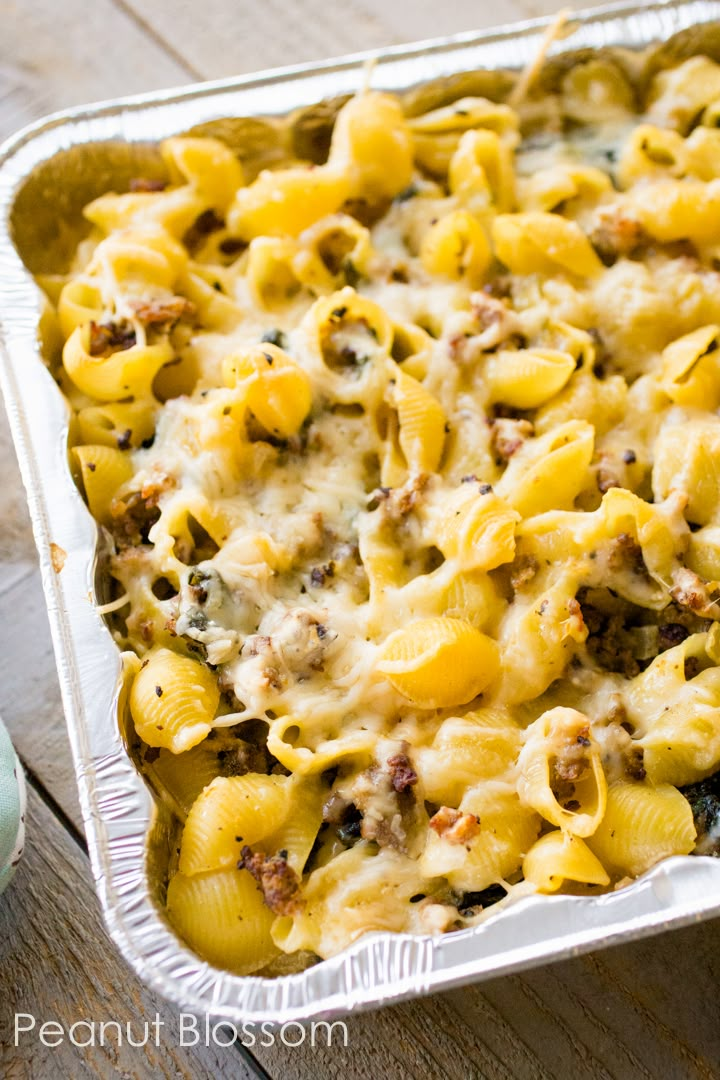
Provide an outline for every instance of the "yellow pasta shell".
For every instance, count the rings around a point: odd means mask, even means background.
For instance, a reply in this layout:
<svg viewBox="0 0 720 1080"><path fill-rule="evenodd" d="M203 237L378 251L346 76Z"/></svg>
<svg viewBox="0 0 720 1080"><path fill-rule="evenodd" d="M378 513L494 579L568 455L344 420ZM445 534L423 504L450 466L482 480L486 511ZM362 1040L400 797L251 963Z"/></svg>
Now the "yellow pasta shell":
<svg viewBox="0 0 720 1080"><path fill-rule="evenodd" d="M223 268L214 265L207 267L194 263L191 270L178 281L178 290L196 306L198 321L203 327L227 331L233 328L241 319L241 312L239 307L230 297L216 288L216 284L224 285Z"/></svg>
<svg viewBox="0 0 720 1080"><path fill-rule="evenodd" d="M520 772L518 791L523 804L531 807L553 824L576 836L587 837L596 831L605 813L607 785L601 761L600 749L592 733L587 716L574 709L557 707L545 712L529 726L518 761ZM579 743L585 750L585 768L573 784L572 800L578 805L575 809L566 809L558 800L552 786L552 767L555 759L559 759L566 753L576 751Z"/></svg>
<svg viewBox="0 0 720 1080"><path fill-rule="evenodd" d="M648 103L648 115L664 127L671 127L684 133L705 107L720 99L720 66L707 56L695 55L681 63L657 73L652 81Z"/></svg>
<svg viewBox="0 0 720 1080"><path fill-rule="evenodd" d="M419 382L398 368L396 372L393 397L398 412L399 428L399 444L411 472L433 472L438 469L443 452L446 420L442 407L428 390Z"/></svg>
<svg viewBox="0 0 720 1080"><path fill-rule="evenodd" d="M606 123L611 119L619 121L627 120L628 114L635 111L634 93L627 79L623 77L615 63L599 58L573 64L562 79L562 114L582 123Z"/></svg>
<svg viewBox="0 0 720 1080"><path fill-rule="evenodd" d="M289 864L299 877L304 869L322 823L323 809L323 789L320 781L314 776L305 776L301 774L292 778L287 787L287 814L282 824L264 839L262 846L269 852L286 851Z"/></svg>
<svg viewBox="0 0 720 1080"><path fill-rule="evenodd" d="M523 349L515 351L503 350L489 357L485 369L485 376L492 400L520 409L533 409L543 405L563 389L576 367L576 361L570 354L552 349Z"/></svg>
<svg viewBox="0 0 720 1080"><path fill-rule="evenodd" d="M523 210L546 212L555 210L570 200L585 197L595 197L611 188L611 183L607 174L601 170L593 167L563 164L559 164L539 171L519 184L519 201Z"/></svg>
<svg viewBox="0 0 720 1080"><path fill-rule="evenodd" d="M436 540L438 546L446 558L455 558L464 569L488 571L513 560L515 552L515 530L521 516L505 502L491 491L481 493L475 484L468 483L462 485L440 509Z"/></svg>
<svg viewBox="0 0 720 1080"><path fill-rule="evenodd" d="M689 239L699 244L713 243L720 239L720 190L716 184L708 184L688 178L680 179L659 179L654 182L652 199L648 200L645 195L644 185L639 185L629 193L634 212L649 235L662 242Z"/></svg>
<svg viewBox="0 0 720 1080"><path fill-rule="evenodd" d="M196 138L186 137L172 137L161 142L161 152L174 180L192 184L197 193L211 206L225 209L244 182L242 166L231 149L218 139L207 137Z"/></svg>
<svg viewBox="0 0 720 1080"><path fill-rule="evenodd" d="M617 175L621 188L629 188L640 179L662 176L685 176L687 154L685 140L675 131L648 124L641 124L634 129L624 145L618 165Z"/></svg>
<svg viewBox="0 0 720 1080"><path fill-rule="evenodd" d="M298 264L301 251L297 242L289 238L258 237L251 241L247 256L246 278L253 297L258 304L268 310L280 310L295 299L310 278L315 288L333 288L333 280L319 261L315 259L318 272L312 275L306 262L304 273L300 272Z"/></svg>
<svg viewBox="0 0 720 1080"><path fill-rule="evenodd" d="M695 844L696 832L690 805L675 787L663 783L655 787L645 783L618 783L609 789L605 816L595 833L588 841L588 846L606 867L619 875L638 876L667 856L690 854Z"/></svg>
<svg viewBox="0 0 720 1080"><path fill-rule="evenodd" d="M133 402L109 403L85 407L79 410L77 417L79 434L83 443L101 445L117 449L118 443L122 442L135 449L141 446L143 442L151 437L155 429L155 413L157 407L155 401L138 401Z"/></svg>
<svg viewBox="0 0 720 1080"><path fill-rule="evenodd" d="M689 540L689 550L686 556L687 566L707 581L720 581L720 525L708 525L691 534Z"/></svg>
<svg viewBox="0 0 720 1080"><path fill-rule="evenodd" d="M687 495L686 518L693 523L704 525L714 522L720 509L720 423L715 416L707 419L703 417L665 427L654 446L655 457L652 475L652 485L656 501L665 499L673 490Z"/></svg>
<svg viewBox="0 0 720 1080"><path fill-rule="evenodd" d="M521 805L515 792L508 791L506 787L481 784L467 792L460 805L461 812L473 814L479 819L479 832L466 844L450 843L428 829L426 849L420 860L421 871L428 876L441 874L458 891L480 891L493 884L502 882L519 869L525 855L537 837L540 827L540 818L535 812Z"/></svg>
<svg viewBox="0 0 720 1080"><path fill-rule="evenodd" d="M162 228L168 237L182 238L200 214L206 209L207 205L193 188L186 186L175 190L153 193L106 194L99 197L83 209L84 216L106 234L119 230L127 230L128 226Z"/></svg>
<svg viewBox="0 0 720 1080"><path fill-rule="evenodd" d="M150 654L133 682L130 694L130 707L138 736L150 746L164 747L175 753L181 753L202 741L208 735L219 701L219 692L215 678L207 668L199 662L165 649L158 649Z"/></svg>
<svg viewBox="0 0 720 1080"><path fill-rule="evenodd" d="M346 274L354 270L361 274L366 271L372 248L369 230L348 214L339 213L329 215L310 227L301 234L300 241L301 245L313 253L331 277L337 281L336 288L341 285Z"/></svg>
<svg viewBox="0 0 720 1080"><path fill-rule="evenodd" d="M665 703L661 712L649 722L640 743L643 748L643 762L648 778L654 783L669 783L678 786L696 782L714 773L720 763L720 668L712 667L701 672L681 687L677 702Z"/></svg>
<svg viewBox="0 0 720 1080"><path fill-rule="evenodd" d="M685 165L688 175L692 175L706 182L715 179L720 173L720 132L715 125L696 127L685 141Z"/></svg>
<svg viewBox="0 0 720 1080"><path fill-rule="evenodd" d="M703 327L672 342L663 352L663 364L660 382L663 389L675 404L698 407L713 412L720 403L720 355L717 350L720 337L720 328L715 324Z"/></svg>
<svg viewBox="0 0 720 1080"><path fill-rule="evenodd" d="M315 168L298 167L275 171L263 170L251 185L239 189L227 213L227 225L232 235L248 241L259 236L296 236L324 216L336 212L349 195L351 186L348 177L338 169L323 166Z"/></svg>
<svg viewBox="0 0 720 1080"><path fill-rule="evenodd" d="M286 776L267 776L250 773L242 776L217 777L202 791L191 808L183 833L179 866L181 872L189 876L206 871L229 868L237 864L243 844L251 846L263 839L279 827L288 813L289 803Z"/></svg>
<svg viewBox="0 0 720 1080"><path fill-rule="evenodd" d="M169 802L180 820L185 821L191 808L205 787L211 783L218 775L220 770L220 761L218 755L218 744L210 738L180 754L175 754L165 749L160 749L158 756L151 762L146 762L145 768L150 776L154 789L159 791Z"/></svg>
<svg viewBox="0 0 720 1080"><path fill-rule="evenodd" d="M582 419L593 426L597 437L603 435L623 420L627 410L628 388L623 376L610 376L601 381L583 363L583 368L573 374L564 389L540 408L534 419L535 433L540 436L569 421Z"/></svg>
<svg viewBox="0 0 720 1080"><path fill-rule="evenodd" d="M173 348L167 341L151 345L137 345L112 353L106 357L90 355L89 349L88 326L81 326L74 331L64 346L63 363L68 376L79 390L101 401L114 401L131 396L148 399L151 395L153 380L162 366L173 359Z"/></svg>
<svg viewBox="0 0 720 1080"><path fill-rule="evenodd" d="M112 500L119 487L131 479L134 471L131 459L128 454L105 445L85 445L73 448L72 454L80 467L85 493L91 513L96 520L106 525L110 524L112 516L110 511Z"/></svg>
<svg viewBox="0 0 720 1080"><path fill-rule="evenodd" d="M180 274L187 268L188 256L186 249L163 226L153 223L141 224L131 228L126 228L106 238L96 248L88 268L92 272L105 273L109 271L122 286L124 291L145 292L150 285L172 290ZM148 198L144 195L128 197Z"/></svg>
<svg viewBox="0 0 720 1080"><path fill-rule="evenodd" d="M87 281L77 280L71 280L63 288L60 294L57 310L63 337L68 338L76 328L92 321L101 322L103 307L103 302L99 287Z"/></svg>
<svg viewBox="0 0 720 1080"><path fill-rule="evenodd" d="M574 501L584 485L594 449L594 428L584 421L569 421L535 439L529 439L512 458L496 490L515 509L525 518L548 510L571 509Z"/></svg>
<svg viewBox="0 0 720 1080"><path fill-rule="evenodd" d="M470 212L459 209L445 215L432 225L424 237L420 249L420 257L424 267L429 273L449 277L455 280L466 279L472 288L481 284L491 260L491 251L482 226Z"/></svg>
<svg viewBox="0 0 720 1080"><path fill-rule="evenodd" d="M268 963L279 951L273 944L270 931L275 917L266 906L252 876L245 870L231 869L187 877L181 873L176 874L169 883L167 897L168 915L173 926L191 949L214 966L241 974L250 974Z"/></svg>
<svg viewBox="0 0 720 1080"><path fill-rule="evenodd" d="M443 613L451 617L466 619L479 629L484 629L504 608L504 603L493 581L485 572L461 572L454 576L445 595Z"/></svg>
<svg viewBox="0 0 720 1080"><path fill-rule="evenodd" d="M500 665L499 651L495 642L464 620L441 617L432 617L416 621L390 635L380 650L377 668L405 698L421 708L440 708L467 703L483 691L499 675Z"/></svg>
<svg viewBox="0 0 720 1080"><path fill-rule="evenodd" d="M369 730L358 730L341 733L336 737L315 730L311 717L303 718L286 715L273 721L270 726L267 743L268 749L286 768L302 777L322 772L348 757L363 759L370 759L376 736Z"/></svg>
<svg viewBox="0 0 720 1080"><path fill-rule="evenodd" d="M496 255L513 273L524 274L535 273L556 274L559 268L582 277L591 277L602 271L602 265L585 235L577 224L558 215L534 212L496 216L492 224L492 237Z"/></svg>
<svg viewBox="0 0 720 1080"><path fill-rule="evenodd" d="M495 131L482 129L466 131L461 137L449 164L448 173L449 188L452 193L474 196L480 195L502 212L511 210L514 202L514 170L510 146Z"/></svg>
<svg viewBox="0 0 720 1080"><path fill-rule="evenodd" d="M245 402L260 422L269 432L287 437L297 433L311 408L312 402L312 390L309 376L290 356L277 346L267 343L242 352L230 354L223 362L223 376L227 386L242 388Z"/></svg>
<svg viewBox="0 0 720 1080"><path fill-rule="evenodd" d="M462 717L451 717L443 721L430 747L416 750L414 759L427 799L439 805L457 807L467 789L481 782L500 776L515 764L521 745L521 730L505 709L487 708L470 712Z"/></svg>
<svg viewBox="0 0 720 1080"><path fill-rule="evenodd" d="M393 337L393 326L383 307L366 297L359 295L353 288L347 287L329 296L319 299L309 311L307 321L317 335L324 362L330 369L337 370L342 367L338 353L337 339L348 335L352 338L363 333L362 351L371 359L389 355Z"/></svg>
<svg viewBox="0 0 720 1080"><path fill-rule="evenodd" d="M413 161L412 138L399 103L396 98L386 94L371 91L355 95L339 112L334 126L328 164L343 171L350 179L350 196L363 196L371 202L392 198L407 187L412 177Z"/></svg>
<svg viewBox="0 0 720 1080"><path fill-rule="evenodd" d="M606 886L610 883L610 878L601 863L582 840L559 830L546 834L536 841L525 857L523 864L523 878L536 886L540 893L553 893L559 890L565 881L569 881Z"/></svg>

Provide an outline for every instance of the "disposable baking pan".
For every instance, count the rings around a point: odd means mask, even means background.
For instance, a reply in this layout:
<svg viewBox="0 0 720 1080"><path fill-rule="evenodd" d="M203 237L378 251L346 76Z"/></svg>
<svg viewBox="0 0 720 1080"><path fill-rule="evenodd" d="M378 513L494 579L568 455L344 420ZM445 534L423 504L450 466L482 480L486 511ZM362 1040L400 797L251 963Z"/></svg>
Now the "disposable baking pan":
<svg viewBox="0 0 720 1080"><path fill-rule="evenodd" d="M335 101L359 89L365 55L103 103L61 113L26 128L0 149L0 311L2 315L2 384L33 523L92 866L109 932L129 962L146 983L184 1009L239 1021L285 1021L338 1014L513 971L720 913L720 859L685 857L668 859L629 888L596 898L529 897L490 915L482 925L438 938L373 933L340 955L299 973L273 979L230 975L202 962L180 942L165 919L161 905L172 825L170 811L155 803L123 743L123 696L119 651L93 603L102 593L97 531L66 466L69 410L44 360L42 300L31 273L58 271L80 235L80 207L100 192L161 168L154 144L164 137L197 129L222 135L246 155L294 146L297 153L312 151L327 135ZM500 71L518 70L535 56L547 23L539 21L392 49L376 54L373 86L418 95L427 107L499 85ZM543 79L596 49L645 50L658 47L651 64L704 52L720 60L720 0L688 0L684 3L598 9L578 15L569 33L551 46Z"/></svg>

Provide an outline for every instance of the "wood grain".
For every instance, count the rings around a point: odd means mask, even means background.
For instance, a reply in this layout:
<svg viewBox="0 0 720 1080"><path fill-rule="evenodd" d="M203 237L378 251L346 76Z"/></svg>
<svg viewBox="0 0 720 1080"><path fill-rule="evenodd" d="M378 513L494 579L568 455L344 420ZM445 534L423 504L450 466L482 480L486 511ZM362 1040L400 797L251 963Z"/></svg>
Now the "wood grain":
<svg viewBox="0 0 720 1080"><path fill-rule="evenodd" d="M491 1080L598 1080L706 1080L719 1074L720 1042L716 1003L720 974L720 921L714 921L657 938L349 1019L348 1047L255 1047L255 1055L272 1078L426 1080L484 1078ZM351 5L328 5L325 0L203 1L201 19L195 0L159 0L151 6L139 0L64 0L61 28L57 6L46 0L0 0L3 31L0 61L0 136L52 109L78 102L185 82L194 77L215 77L484 26L554 11L556 0L513 0L503 5L431 0L357 0ZM174 1010L159 1005L129 972L102 928L84 854L49 809L31 794L28 851L14 884L0 903L0 1074L11 1077L158 1076L249 1076L247 1065L236 1051L178 1049ZM80 817L42 596L22 490L2 415L0 433L0 710L26 763L77 828ZM60 1048L17 1052L7 1044L15 1009L70 1022L94 1014L98 1020L154 1018L156 1007L168 1024L162 1046L145 1051Z"/></svg>
<svg viewBox="0 0 720 1080"><path fill-rule="evenodd" d="M28 792L27 847L14 881L0 901L0 967L3 991L0 995L0 1075L7 1077L69 1078L118 1076L184 1078L193 1080L223 1075L249 1080L257 1074L250 1069L235 1048L180 1047L179 1021L174 1011L145 989L124 963L103 928L86 858L31 787ZM36 1017L38 1026L46 1020L57 1020L66 1030L78 1020L117 1021L124 1033L128 1022L133 1042L143 1041L145 1021L152 1023L158 1014L163 1026L148 1031L148 1045L136 1048L118 1042L116 1029L108 1028L107 1044L75 1048L67 1037L58 1047L43 1046L39 1040L20 1035L17 1049L14 1045L14 1013L29 1013ZM88 1028L77 1029L77 1041L89 1041ZM161 1034L155 1046L155 1031Z"/></svg>
<svg viewBox="0 0 720 1080"><path fill-rule="evenodd" d="M82 824L68 736L65 725L45 604L27 507L4 411L0 409L0 620L2 647L0 651L0 712L22 759L80 831Z"/></svg>
<svg viewBox="0 0 720 1080"><path fill-rule="evenodd" d="M470 1076L492 1080L550 1080L565 1076L578 1080L712 1080L720 1054L720 1029L717 1023L720 923L715 921L643 942L349 1019L347 1045L256 1048L254 1053L271 1076L289 1080L329 1080L336 1077L436 1080L467 1080ZM102 926L85 857L31 788L29 794L28 847L13 884L0 903L0 1076L108 1076L248 1077L253 1075L235 1049L180 1048L177 1016L140 985L117 954ZM156 1010L164 1022L160 1044L140 1051L126 1046L48 1048L24 1038L19 1048L12 1046L14 1012L29 1012L39 1019L58 1019L65 1027L82 1018L132 1022L135 1041L143 1037L142 1021L155 1019ZM692 1006L678 1010L677 986L691 996Z"/></svg>
<svg viewBox="0 0 720 1080"><path fill-rule="evenodd" d="M336 55L462 32L555 12L560 6L579 9L590 5L579 1L561 4L556 0L505 0L504 4L472 3L467 0L421 0L393 2L386 0L357 0L352 4L329 4L322 0L266 0L261 4L246 2L230 4L225 0L204 0L204 18L198 21L196 0L175 0L170 18L165 4L148 5L142 0L124 0L124 5L153 28L154 32L172 45L174 54L208 79L236 75L260 69L331 57ZM229 44L223 48L217 47L221 38Z"/></svg>
<svg viewBox="0 0 720 1080"><path fill-rule="evenodd" d="M171 47L162 46L145 32L134 17L121 10L110 0L93 0L92 4L77 0L64 0L61 6L50 0L0 0L0 140L22 126L49 112L71 105L185 82L195 77L194 71L172 53Z"/></svg>

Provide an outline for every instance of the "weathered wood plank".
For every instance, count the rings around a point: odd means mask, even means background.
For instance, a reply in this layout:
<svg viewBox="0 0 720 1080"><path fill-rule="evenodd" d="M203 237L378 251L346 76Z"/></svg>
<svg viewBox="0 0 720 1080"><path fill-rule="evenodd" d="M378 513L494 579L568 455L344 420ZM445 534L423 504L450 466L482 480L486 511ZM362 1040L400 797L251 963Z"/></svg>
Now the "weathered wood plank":
<svg viewBox="0 0 720 1080"><path fill-rule="evenodd" d="M23 486L20 479L4 410L0 410L0 623L3 647L0 651L0 712L22 758L80 831L82 825L68 737L63 713L47 616Z"/></svg>
<svg viewBox="0 0 720 1080"><path fill-rule="evenodd" d="M140 0L127 0L128 6L142 15L164 39L205 78L225 77L255 70L312 60L475 28L493 23L493 6L469 3L465 0L451 0L440 6L427 0L387 3L382 0L364 0L351 4L328 4L320 0L304 0L290 5L283 0L267 0L262 4L229 4L224 0L206 0L203 20L197 20L197 8L192 0L179 0L173 6L171 19L161 3L150 8ZM517 0L511 0L495 10L495 21L524 17ZM233 44L224 48L217 48L220 39Z"/></svg>
<svg viewBox="0 0 720 1080"><path fill-rule="evenodd" d="M350 1019L348 1047L256 1048L257 1057L274 1077L301 1078L469 1078L544 1080L556 1077L683 1080L715 1076L720 1050L715 1006L720 927L717 921L603 953ZM205 0L202 20L190 0L148 5L132 0L64 4L62 48L58 44L57 9L46 0L2 5L4 58L0 63L0 134L51 109L81 101L186 81L194 74L212 77L473 28L555 10L555 0L515 0L499 7L452 0L440 7L428 0L368 0L333 7L316 0L269 0L263 5L233 5L224 0ZM116 1059L83 1049L64 1059L55 1048L28 1060L7 1055L9 1009L56 1016L60 999L71 1023L102 1002L97 1019L117 1018L117 998L127 1019L154 1018L155 1004L132 978L101 928L84 857L46 810L31 800L40 824L31 823L31 849L0 910L0 1071L9 1076L206 1075L245 1075L236 1054L175 1049L177 1038L166 1039L155 1058ZM79 825L79 813L44 609L20 483L1 418L0 427L0 609L4 646L0 659L0 707L21 753L68 815Z"/></svg>
<svg viewBox="0 0 720 1080"><path fill-rule="evenodd" d="M543 968L349 1019L347 1049L317 1047L302 1054L277 1048L257 1055L267 1070L285 1080L304 1080L310 1067L315 1077L353 1076L361 1080L382 1076L389 1080L481 1077L490 1080L556 1080L561 1077L588 1080L714 1080L720 1060L720 1029L717 1023L717 958L720 954L720 919Z"/></svg>
<svg viewBox="0 0 720 1080"><path fill-rule="evenodd" d="M235 1048L222 1049L214 1046L181 1047L178 1016L160 1000L144 988L124 963L104 931L86 859L31 787L28 792L27 847L14 881L0 902L0 1075L11 1077L127 1077L208 1078L229 1076L250 1080L254 1075ZM14 1046L15 1013L32 1014L39 1024L56 1019L67 1033L61 1045L45 1046L33 1034L19 1035L19 1046ZM95 1044L82 1048L72 1045L67 1034L71 1024L83 1019L100 1022L118 1021L123 1038L120 1046L116 1028L107 1028L106 1046L101 1045L97 1027ZM143 1041L146 1020L150 1025L158 1016L163 1025L148 1029L148 1045L134 1048L127 1044L127 1023L134 1042ZM76 1041L90 1041L90 1030L79 1027L75 1033Z"/></svg>
<svg viewBox="0 0 720 1080"><path fill-rule="evenodd" d="M92 5L79 0L64 0L61 9L51 0L3 0L0 9L2 24L2 50L0 54L0 140L27 123L51 111L103 97L118 96L185 82L195 77L194 70L146 33L135 17L117 8L111 0L93 0Z"/></svg>
<svg viewBox="0 0 720 1080"><path fill-rule="evenodd" d="M203 20L198 20L194 0L177 0L172 6L172 16L163 4L147 5L141 0L124 0L125 5L152 26L155 32L172 45L173 51L206 79L236 75L261 69L336 56L346 53L485 28L502 23L554 13L560 6L578 9L592 5L581 0L562 5L556 0L505 0L504 4L473 3L468 0L449 0L441 5L433 0L401 0L389 4L386 0L357 0L352 4L328 4L323 0L298 0L290 5L284 0L264 0L264 4L228 4L226 0L205 0Z"/></svg>

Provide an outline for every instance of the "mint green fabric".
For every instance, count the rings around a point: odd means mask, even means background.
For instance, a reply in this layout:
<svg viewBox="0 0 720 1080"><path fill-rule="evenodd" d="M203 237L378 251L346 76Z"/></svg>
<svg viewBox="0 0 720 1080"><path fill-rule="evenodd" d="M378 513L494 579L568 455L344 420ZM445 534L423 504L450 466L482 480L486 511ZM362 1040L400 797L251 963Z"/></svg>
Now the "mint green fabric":
<svg viewBox="0 0 720 1080"><path fill-rule="evenodd" d="M10 864L16 857L16 843L20 826L20 795L18 778L21 767L15 754L14 749L6 729L0 720L0 894L9 883L14 873L14 867Z"/></svg>

